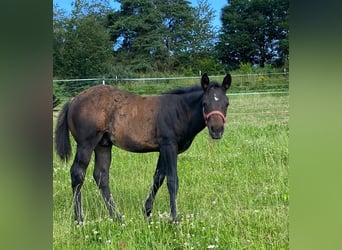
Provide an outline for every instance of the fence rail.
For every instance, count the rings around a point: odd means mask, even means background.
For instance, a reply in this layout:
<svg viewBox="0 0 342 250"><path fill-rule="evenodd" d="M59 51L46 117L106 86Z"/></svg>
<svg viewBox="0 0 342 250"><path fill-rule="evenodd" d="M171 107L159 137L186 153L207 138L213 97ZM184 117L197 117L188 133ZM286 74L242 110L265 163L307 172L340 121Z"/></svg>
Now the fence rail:
<svg viewBox="0 0 342 250"><path fill-rule="evenodd" d="M116 77L114 78L95 78L73 79L59 79L53 80L54 93L61 101L63 103L83 90L95 85L102 84L114 85L118 88L131 92L144 95L156 94L176 88L183 87L192 86L200 83L200 76L178 76L174 77L139 78ZM255 94L275 94L288 93L289 88L288 73L260 73L256 74L232 74L233 87L229 90L230 95ZM219 82L221 82L225 75L218 75L214 76L209 76L210 79Z"/></svg>
<svg viewBox="0 0 342 250"><path fill-rule="evenodd" d="M173 80L194 79L200 79L200 76L192 76L186 77L181 76L177 77L165 77L145 78L129 78L121 77L123 78L118 77L114 78L104 78L106 77L100 78L90 78L78 79L80 78L74 79L56 79L52 81L54 82L70 82L89 81L93 81L98 82L102 81L102 83L108 82L123 81L154 81L169 80ZM257 77L266 76L279 75L288 76L288 73L258 73L256 74L233 74L232 77L245 77L243 78L250 77ZM208 76L211 78L223 78L226 76L224 75L218 75L214 76Z"/></svg>

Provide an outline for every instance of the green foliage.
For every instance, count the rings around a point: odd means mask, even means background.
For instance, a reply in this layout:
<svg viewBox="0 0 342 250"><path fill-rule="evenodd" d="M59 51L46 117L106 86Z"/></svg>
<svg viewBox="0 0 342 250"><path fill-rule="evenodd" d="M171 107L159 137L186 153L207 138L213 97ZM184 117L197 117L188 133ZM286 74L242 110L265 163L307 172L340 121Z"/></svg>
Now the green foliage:
<svg viewBox="0 0 342 250"><path fill-rule="evenodd" d="M85 78L105 75L109 76L135 74L148 74L152 72L181 73L185 67L192 68L197 72L204 69L199 69L198 61L202 59L199 55L211 56L215 37L215 30L211 24L214 14L206 0L201 0L195 8L191 7L189 1L163 1L159 0L129 1L124 0L120 1L121 7L117 12L108 8L108 1L95 1L79 0L74 2L74 8L71 16L67 16L55 6L54 11L54 76L60 78ZM216 63L211 70L218 68Z"/></svg>
<svg viewBox="0 0 342 250"><path fill-rule="evenodd" d="M186 1L152 1L148 0L142 1L129 1L123 0L119 11L108 16L108 27L114 42L117 46L116 57L118 61L135 72L144 73L155 71L160 71L164 72L177 68L177 64L184 51L188 50L188 45L191 38L191 24L193 24L193 10Z"/></svg>
<svg viewBox="0 0 342 250"><path fill-rule="evenodd" d="M257 64L262 67L267 63L279 67L284 64L289 52L288 49L288 36L289 28L288 24L289 0L240 0L238 1L230 1L230 4L222 9L222 26L220 38L217 48L219 52L219 57L223 63L227 64L230 69L236 69L240 63L246 63Z"/></svg>
<svg viewBox="0 0 342 250"><path fill-rule="evenodd" d="M288 75L284 73L281 69L276 69L270 65L266 64L262 67L255 65L253 66L249 63L240 63L239 68L231 72L233 76L233 81L234 83L231 91L238 92L249 92L253 91L260 92L287 92L289 89L289 82Z"/></svg>
<svg viewBox="0 0 342 250"><path fill-rule="evenodd" d="M271 64L266 64L262 67L261 67L257 65L252 65L252 64L248 62L246 63L241 63L239 64L239 68L235 71L239 74L265 74L278 73L282 73L281 69L274 68Z"/></svg>
<svg viewBox="0 0 342 250"><path fill-rule="evenodd" d="M239 68L239 72L242 74L251 74L253 71L251 63L240 63Z"/></svg>
<svg viewBox="0 0 342 250"><path fill-rule="evenodd" d="M203 74L205 72L211 75L225 74L224 66L218 62L214 56L206 53L199 53L198 55L190 57L193 58L192 62L188 64L180 69L180 74L186 76L191 76L198 75L200 71Z"/></svg>
<svg viewBox="0 0 342 250"><path fill-rule="evenodd" d="M120 9L116 10L111 9L108 0L93 1L89 0L76 0L73 4L73 9L71 15L67 15L64 11L54 5L53 32L53 73L55 78L89 78L107 76L107 77L155 74L173 74L196 75L200 72L207 72L211 74L223 74L228 71L238 69L240 63L249 63L263 67L268 64L278 68L283 67L287 68L288 58L288 0L244 0L232 1L222 9L222 26L221 30L213 26L213 19L216 13L210 5L207 0L199 0L196 7L192 7L189 1L183 0L171 0L167 1L157 0L120 0Z"/></svg>
<svg viewBox="0 0 342 250"><path fill-rule="evenodd" d="M180 221L177 225L169 223L169 197L165 182L157 195L151 220L145 222L141 210L144 200L150 187L158 155L158 153L134 154L113 147L113 159L110 174L110 184L117 207L124 216L122 225L109 220L107 211L99 191L92 177L93 159L87 171L82 196L86 220L85 225L79 226L72 224L73 212L69 170L71 163L60 162L53 153L53 249L60 249L233 249L289 249L289 154L288 150L289 136L288 116L289 102L289 95L246 95L231 97L224 137L218 141L210 140L206 129L197 136L189 150L179 155L178 160L179 189L177 201Z"/></svg>
<svg viewBox="0 0 342 250"><path fill-rule="evenodd" d="M213 26L212 21L215 15L215 12L210 5L207 0L200 0L197 2L198 6L194 8L194 14L193 22L191 28L191 38L188 47L189 52L190 50L190 56L191 60L198 60L205 59L206 56L213 57L214 47L217 36L218 28Z"/></svg>
<svg viewBox="0 0 342 250"><path fill-rule="evenodd" d="M70 18L63 17L60 19L54 18L54 35L53 39L54 55L54 75L63 78L79 78L98 77L108 74L110 64L113 60L112 53L112 45L109 39L109 35L103 25L103 17L95 14L90 10L88 5L85 6L81 5L82 1L76 1L74 10Z"/></svg>
<svg viewBox="0 0 342 250"><path fill-rule="evenodd" d="M53 109L58 106L61 102L61 101L58 97L53 94Z"/></svg>

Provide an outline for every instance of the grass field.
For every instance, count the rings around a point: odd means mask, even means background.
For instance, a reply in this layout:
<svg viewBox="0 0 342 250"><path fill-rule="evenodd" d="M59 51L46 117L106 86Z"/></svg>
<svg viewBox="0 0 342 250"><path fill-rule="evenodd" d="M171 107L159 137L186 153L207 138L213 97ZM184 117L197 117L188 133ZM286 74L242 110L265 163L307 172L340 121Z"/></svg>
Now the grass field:
<svg viewBox="0 0 342 250"><path fill-rule="evenodd" d="M169 198L165 182L157 195L151 221L145 221L142 214L142 206L150 187L157 160L158 153L136 154L113 148L113 159L111 167L110 185L119 210L124 216L122 225L109 220L108 214L101 196L92 177L93 163L89 165L83 191L83 208L86 219L85 224L80 226L73 223L73 212L69 170L72 162L65 163L59 160L54 151L53 176L53 249L213 249L289 249L289 198L288 194L289 158L288 152L289 132L288 120L289 100L288 94L239 95L231 96L227 122L223 139L216 141L209 139L207 127L196 137L190 149L178 157L179 190L177 200L180 222L176 225L169 222Z"/></svg>

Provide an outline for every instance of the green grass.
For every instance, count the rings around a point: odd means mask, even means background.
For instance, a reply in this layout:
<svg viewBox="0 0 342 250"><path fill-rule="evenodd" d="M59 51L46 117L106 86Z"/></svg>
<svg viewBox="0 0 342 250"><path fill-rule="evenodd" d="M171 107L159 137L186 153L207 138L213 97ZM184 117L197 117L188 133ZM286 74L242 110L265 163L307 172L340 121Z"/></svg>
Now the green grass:
<svg viewBox="0 0 342 250"><path fill-rule="evenodd" d="M71 162L65 163L60 161L54 152L53 193L53 243L54 249L217 249L289 249L289 206L288 183L289 160L288 149L289 129L288 125L289 95L251 95L231 96L228 120L223 138L217 141L209 140L208 129L203 130L195 139L190 149L178 156L179 191L177 200L180 222L176 225L169 222L169 197L165 183L160 189L155 202L152 218L149 222L144 220L141 209L150 187L158 155L154 153L140 154L130 153L114 147L110 178L110 185L119 210L124 216L123 225L110 221L102 198L92 177L93 163L89 165L83 191L83 208L86 219L85 225L74 225L69 171Z"/></svg>

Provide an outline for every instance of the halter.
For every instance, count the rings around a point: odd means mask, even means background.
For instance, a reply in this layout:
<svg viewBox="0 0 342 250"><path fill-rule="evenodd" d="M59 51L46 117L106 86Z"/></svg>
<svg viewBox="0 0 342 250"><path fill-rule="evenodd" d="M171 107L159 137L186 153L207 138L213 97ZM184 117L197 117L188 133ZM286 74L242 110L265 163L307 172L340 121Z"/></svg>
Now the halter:
<svg viewBox="0 0 342 250"><path fill-rule="evenodd" d="M226 116L221 112L217 110L212 111L207 114L204 112L204 108L203 111L203 116L207 126L208 119L213 115L218 115L222 118L224 123L226 123Z"/></svg>

